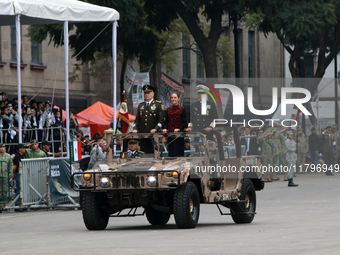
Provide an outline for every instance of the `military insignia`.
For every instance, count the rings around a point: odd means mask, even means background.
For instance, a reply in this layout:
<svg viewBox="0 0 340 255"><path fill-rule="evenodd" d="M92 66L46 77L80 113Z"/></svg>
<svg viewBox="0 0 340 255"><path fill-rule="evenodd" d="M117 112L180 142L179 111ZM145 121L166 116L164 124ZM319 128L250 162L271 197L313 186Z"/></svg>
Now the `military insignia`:
<svg viewBox="0 0 340 255"><path fill-rule="evenodd" d="M154 106L153 104L150 108L152 109L150 110L155 110L156 108L155 104Z"/></svg>
<svg viewBox="0 0 340 255"><path fill-rule="evenodd" d="M144 105L140 107L140 110L144 110Z"/></svg>

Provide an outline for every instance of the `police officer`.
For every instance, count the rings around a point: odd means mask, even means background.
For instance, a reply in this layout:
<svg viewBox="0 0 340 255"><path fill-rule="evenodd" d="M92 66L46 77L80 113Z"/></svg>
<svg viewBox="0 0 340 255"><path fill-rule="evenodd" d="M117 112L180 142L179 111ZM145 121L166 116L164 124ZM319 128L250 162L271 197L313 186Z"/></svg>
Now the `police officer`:
<svg viewBox="0 0 340 255"><path fill-rule="evenodd" d="M268 129L262 134L258 136L258 142L261 146L261 152L262 150L261 157L261 165L267 167L267 168L263 175L265 183L266 182L270 182L274 181L270 178L269 166L273 166L272 160L273 162L274 149L274 145L272 139L271 141L272 133L270 132L270 128L266 128Z"/></svg>
<svg viewBox="0 0 340 255"><path fill-rule="evenodd" d="M128 148L127 152L122 152L120 156L122 158L140 158L143 154L145 152L138 150L138 141L133 139L128 142Z"/></svg>
<svg viewBox="0 0 340 255"><path fill-rule="evenodd" d="M144 85L143 89L145 101L141 102L138 107L133 133L141 132L142 133L154 133L161 130L164 119L165 114L164 113L164 107L161 101L154 100L154 94L155 88L149 85ZM153 144L152 139L141 139L140 144L141 150L147 153L154 153L154 148Z"/></svg>
<svg viewBox="0 0 340 255"><path fill-rule="evenodd" d="M295 187L299 185L297 183L296 185L293 181L294 172L296 171L296 166L297 156L296 152L297 148L296 142L294 140L294 135L293 131L289 130L287 133L287 138L285 142L285 144L287 152L286 158L288 165L288 171L289 169L288 176L288 187Z"/></svg>
<svg viewBox="0 0 340 255"><path fill-rule="evenodd" d="M196 87L197 89L198 97L198 101L195 102L191 104L190 109L190 122L186 131L189 132L192 130L195 131L204 131L208 133L207 138L211 140L213 139L213 136L208 134L214 127L214 119L217 119L217 111L214 103L208 100L207 99L206 108L206 115L202 115L202 96L204 93L207 98L207 92L210 89L203 85L200 85Z"/></svg>
<svg viewBox="0 0 340 255"><path fill-rule="evenodd" d="M8 200L8 185L9 181L8 177L13 178L13 163L11 157L6 151L5 145L4 143L0 143L0 161L6 161L1 163L0 172L0 202L4 202ZM0 210L0 214L5 208L5 204L0 204L1 205Z"/></svg>
<svg viewBox="0 0 340 255"><path fill-rule="evenodd" d="M321 137L321 148L325 163L327 166L326 176L327 175L333 175L331 168L332 166L332 162L334 155L336 152L336 142L332 133L331 135L331 126L327 126L323 133Z"/></svg>

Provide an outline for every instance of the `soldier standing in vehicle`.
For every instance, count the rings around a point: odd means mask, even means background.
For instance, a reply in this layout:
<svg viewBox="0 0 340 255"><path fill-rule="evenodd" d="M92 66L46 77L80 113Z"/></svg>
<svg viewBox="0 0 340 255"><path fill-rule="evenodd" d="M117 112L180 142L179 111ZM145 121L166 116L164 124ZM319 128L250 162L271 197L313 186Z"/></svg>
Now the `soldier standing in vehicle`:
<svg viewBox="0 0 340 255"><path fill-rule="evenodd" d="M266 182L270 182L274 181L270 178L269 167L269 166L273 166L272 159L273 161L274 149L274 145L272 140L271 139L272 134L271 133L269 128L268 127L264 134L263 134L258 137L258 141L261 146L262 153L261 154L261 165L267 167L267 168L263 175L264 177L264 181Z"/></svg>
<svg viewBox="0 0 340 255"><path fill-rule="evenodd" d="M336 154L336 142L332 133L331 135L331 126L327 126L323 133L321 137L321 149L324 159L324 161L327 166L326 176L327 175L333 175L331 168L332 168L332 162L334 155L335 152Z"/></svg>
<svg viewBox="0 0 340 255"><path fill-rule="evenodd" d="M145 101L141 102L138 106L133 133L141 132L142 133L154 133L157 131L161 131L164 120L164 107L161 101L154 100L154 94L155 88L149 85L144 85L143 89ZM140 147L143 152L148 153L153 153L154 151L153 139L140 139Z"/></svg>
<svg viewBox="0 0 340 255"><path fill-rule="evenodd" d="M6 161L1 163L0 176L0 202L7 201L8 199L8 185L9 181L8 177L13 178L14 177L13 172L13 163L11 157L6 151L5 145L4 143L0 143L0 161ZM0 204L1 205L0 210L0 214L5 208L5 204Z"/></svg>
<svg viewBox="0 0 340 255"><path fill-rule="evenodd" d="M289 169L288 176L288 186L291 187L295 187L299 185L297 183L296 185L293 181L294 172L296 171L296 166L297 156L296 152L297 148L296 142L294 140L294 135L293 131L289 130L287 133L287 138L285 142L285 144L287 152L286 158L288 165L288 171Z"/></svg>
<svg viewBox="0 0 340 255"><path fill-rule="evenodd" d="M304 166L305 162L306 154L308 150L308 146L307 139L304 133L303 134L303 130L300 126L298 129L297 137L298 135L298 150L297 155L298 153L297 160L297 170L300 169L301 169L301 173L305 173L304 170ZM298 170L297 172L299 172Z"/></svg>

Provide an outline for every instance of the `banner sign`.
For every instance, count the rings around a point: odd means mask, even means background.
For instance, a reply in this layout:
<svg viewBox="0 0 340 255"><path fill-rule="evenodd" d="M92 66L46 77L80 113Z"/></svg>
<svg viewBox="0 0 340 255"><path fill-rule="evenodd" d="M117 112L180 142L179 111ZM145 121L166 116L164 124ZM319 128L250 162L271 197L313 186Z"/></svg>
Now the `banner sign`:
<svg viewBox="0 0 340 255"><path fill-rule="evenodd" d="M135 78L136 74L135 70L133 68L130 64L127 64L124 80L124 87L126 96L128 96L130 92L131 88L134 83Z"/></svg>
<svg viewBox="0 0 340 255"><path fill-rule="evenodd" d="M230 93L231 92L221 89L220 88L219 93L222 103L222 109L224 115L225 111L228 101Z"/></svg>
<svg viewBox="0 0 340 255"><path fill-rule="evenodd" d="M71 187L71 175L68 161L64 159L51 159L49 160L50 170L49 182L51 201L55 201L69 196L73 197L77 197L79 196L78 192L75 192Z"/></svg>
<svg viewBox="0 0 340 255"><path fill-rule="evenodd" d="M183 107L184 95L184 87L172 79L168 76L166 74L162 73L160 85L160 94L159 92L160 102L161 100L165 109L172 106L171 101L171 94L175 92L179 93L180 97L179 105Z"/></svg>
<svg viewBox="0 0 340 255"><path fill-rule="evenodd" d="M133 107L136 108L137 108L140 102L144 101L144 96L143 91L142 89L144 85L150 84L149 75L148 71L147 73L137 73L134 80L132 94Z"/></svg>

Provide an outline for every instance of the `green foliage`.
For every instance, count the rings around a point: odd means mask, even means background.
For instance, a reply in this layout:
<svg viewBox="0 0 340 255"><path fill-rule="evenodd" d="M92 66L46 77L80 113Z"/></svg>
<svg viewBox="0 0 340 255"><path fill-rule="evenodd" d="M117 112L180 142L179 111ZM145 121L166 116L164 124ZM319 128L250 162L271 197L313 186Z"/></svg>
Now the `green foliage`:
<svg viewBox="0 0 340 255"><path fill-rule="evenodd" d="M224 76L228 75L233 72L234 72L234 52L233 47L228 37L222 34L218 42L216 51L218 60L223 64L223 74Z"/></svg>

